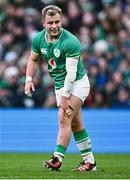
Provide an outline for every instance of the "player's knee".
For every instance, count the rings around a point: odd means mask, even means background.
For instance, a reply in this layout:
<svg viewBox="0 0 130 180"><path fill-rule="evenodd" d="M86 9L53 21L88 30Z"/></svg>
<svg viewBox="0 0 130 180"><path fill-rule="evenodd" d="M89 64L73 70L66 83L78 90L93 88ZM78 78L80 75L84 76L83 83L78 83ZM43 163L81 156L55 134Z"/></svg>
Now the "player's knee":
<svg viewBox="0 0 130 180"><path fill-rule="evenodd" d="M59 111L59 123L60 127L64 127L68 125L69 123L69 122L63 110L61 108Z"/></svg>

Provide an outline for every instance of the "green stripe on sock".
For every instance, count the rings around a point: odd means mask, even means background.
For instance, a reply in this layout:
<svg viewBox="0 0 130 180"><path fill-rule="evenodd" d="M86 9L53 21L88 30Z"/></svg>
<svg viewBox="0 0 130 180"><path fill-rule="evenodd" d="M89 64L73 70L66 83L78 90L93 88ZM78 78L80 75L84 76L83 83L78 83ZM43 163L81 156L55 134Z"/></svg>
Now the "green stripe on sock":
<svg viewBox="0 0 130 180"><path fill-rule="evenodd" d="M67 149L67 148L61 145L57 145L55 151L55 152L59 152L57 153L63 154L63 157L65 153Z"/></svg>
<svg viewBox="0 0 130 180"><path fill-rule="evenodd" d="M81 130L80 132L74 133L74 138L76 142L79 141L80 141L88 137L88 135L85 129Z"/></svg>
<svg viewBox="0 0 130 180"><path fill-rule="evenodd" d="M86 154L92 151L90 147L89 149L81 150L80 153L81 151L81 155Z"/></svg>
<svg viewBox="0 0 130 180"><path fill-rule="evenodd" d="M89 139L89 137L88 137L84 139L79 141L76 141L77 145L79 143L81 143Z"/></svg>

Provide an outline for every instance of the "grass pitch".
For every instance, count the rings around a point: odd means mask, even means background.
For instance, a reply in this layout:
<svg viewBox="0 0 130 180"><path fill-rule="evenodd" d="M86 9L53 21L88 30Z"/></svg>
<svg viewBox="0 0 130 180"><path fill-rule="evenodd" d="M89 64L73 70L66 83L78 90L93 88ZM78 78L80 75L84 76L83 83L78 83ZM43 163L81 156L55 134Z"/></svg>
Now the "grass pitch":
<svg viewBox="0 0 130 180"><path fill-rule="evenodd" d="M79 161L81 161L81 158L79 154L66 154L61 171L51 171L42 167L42 161L44 161L50 158L50 154L10 154L2 153L4 154L0 154L0 179L130 179L130 154L99 154L95 155L97 163L98 169L96 172L84 172L80 173L78 172L73 172L72 169L77 166Z"/></svg>

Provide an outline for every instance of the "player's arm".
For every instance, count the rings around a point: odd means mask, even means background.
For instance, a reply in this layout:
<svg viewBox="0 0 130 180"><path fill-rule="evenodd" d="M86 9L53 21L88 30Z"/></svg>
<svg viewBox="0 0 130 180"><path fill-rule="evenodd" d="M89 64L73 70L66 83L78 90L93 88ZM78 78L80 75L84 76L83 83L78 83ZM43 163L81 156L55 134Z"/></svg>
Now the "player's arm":
<svg viewBox="0 0 130 180"><path fill-rule="evenodd" d="M37 69L38 62L39 56L40 55L31 51L29 59L27 66L26 73L25 90L25 94L31 97L32 95L32 93L30 92L35 91L34 82L33 84L33 79L36 73Z"/></svg>
<svg viewBox="0 0 130 180"><path fill-rule="evenodd" d="M66 70L67 74L65 79L63 91L62 96L67 97L65 98L69 98L71 89L72 89L73 84L76 78L77 68L78 63L78 59L76 58L66 58Z"/></svg>
<svg viewBox="0 0 130 180"><path fill-rule="evenodd" d="M72 111L72 107L69 101L70 94L74 81L75 81L77 72L78 60L77 58L66 58L66 68L67 74L65 79L63 91L61 99L61 108L65 111L68 116L71 116L71 113L70 108Z"/></svg>
<svg viewBox="0 0 130 180"><path fill-rule="evenodd" d="M69 110L70 108L68 107L71 107L69 99L72 87L73 87L73 84L76 78L77 73L77 69L78 63L80 56L80 43L78 39L73 37L72 36L71 40L70 40L67 42L65 50L66 54L66 70L67 74L65 80L63 89L63 93L61 99L61 108L66 112L67 109L67 112L71 112Z"/></svg>

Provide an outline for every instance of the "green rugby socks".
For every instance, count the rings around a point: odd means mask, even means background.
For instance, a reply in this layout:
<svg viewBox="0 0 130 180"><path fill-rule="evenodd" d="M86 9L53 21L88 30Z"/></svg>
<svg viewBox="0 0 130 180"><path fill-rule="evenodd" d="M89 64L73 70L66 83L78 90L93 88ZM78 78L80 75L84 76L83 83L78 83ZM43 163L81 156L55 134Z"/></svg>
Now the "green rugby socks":
<svg viewBox="0 0 130 180"><path fill-rule="evenodd" d="M82 130L76 133L74 133L74 138L76 142L77 146L80 151L81 154L83 158L83 160L88 161L92 163L94 163L94 159L91 147L91 142L89 137L85 129L82 129Z"/></svg>
<svg viewBox="0 0 130 180"><path fill-rule="evenodd" d="M58 158L61 163L63 159L66 151L67 149L67 148L61 145L57 145L55 150L54 155L55 157L59 157Z"/></svg>

